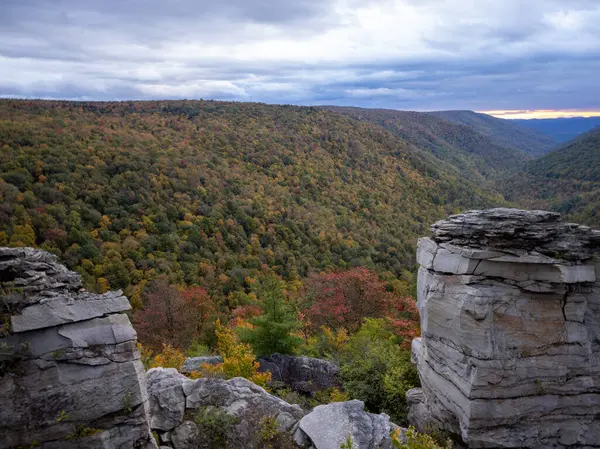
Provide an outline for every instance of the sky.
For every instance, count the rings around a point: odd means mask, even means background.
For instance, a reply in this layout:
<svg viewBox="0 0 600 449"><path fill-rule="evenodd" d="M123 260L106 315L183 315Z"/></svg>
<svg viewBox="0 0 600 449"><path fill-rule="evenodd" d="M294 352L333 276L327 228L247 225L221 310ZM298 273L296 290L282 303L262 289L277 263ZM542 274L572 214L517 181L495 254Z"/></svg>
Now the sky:
<svg viewBox="0 0 600 449"><path fill-rule="evenodd" d="M600 0L157 0L0 0L0 97L106 100L203 98L274 103L345 105L412 110L468 109L493 112L498 116L514 117L519 112L533 117L538 113L600 114Z"/></svg>

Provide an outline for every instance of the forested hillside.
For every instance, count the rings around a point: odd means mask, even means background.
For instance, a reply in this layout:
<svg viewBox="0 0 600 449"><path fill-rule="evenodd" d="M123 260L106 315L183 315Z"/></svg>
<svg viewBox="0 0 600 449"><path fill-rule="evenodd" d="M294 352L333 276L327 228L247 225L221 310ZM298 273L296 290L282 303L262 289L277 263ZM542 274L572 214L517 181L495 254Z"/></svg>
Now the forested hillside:
<svg viewBox="0 0 600 449"><path fill-rule="evenodd" d="M532 156L540 156L552 150L558 145L558 141L551 137L529 128L520 125L510 120L496 118L492 116L471 111L437 111L429 113L435 116L454 123L465 125L482 134L490 138L493 142L502 147L516 149Z"/></svg>
<svg viewBox="0 0 600 449"><path fill-rule="evenodd" d="M376 125L317 108L203 101L183 101L88 103L0 100L0 245L36 245L55 253L70 266L82 273L88 289L124 288L135 299L147 281L163 273L175 284L199 285L232 305L260 273L273 272L292 282L314 271L361 266L370 268L391 279L413 268L416 238L427 233L430 222L460 210L501 204L500 196L486 193L457 174L457 170Z"/></svg>
<svg viewBox="0 0 600 449"><path fill-rule="evenodd" d="M570 141L600 125L600 117L574 117L572 118L534 119L519 119L513 121L524 127L532 129L545 134L562 143Z"/></svg>
<svg viewBox="0 0 600 449"><path fill-rule="evenodd" d="M371 109L344 107L327 107L327 109L346 114L354 118L380 125L417 147L429 151L441 160L446 162L457 168L461 175L480 183L488 178L497 176L523 163L529 158L521 151L499 146L486 136L477 132L468 126L453 123L427 113L379 109Z"/></svg>
<svg viewBox="0 0 600 449"><path fill-rule="evenodd" d="M600 228L600 126L569 143L559 149L531 162L527 163L523 172L503 183L502 188L508 197L527 205L543 208L550 208L566 215L574 221L586 223Z"/></svg>

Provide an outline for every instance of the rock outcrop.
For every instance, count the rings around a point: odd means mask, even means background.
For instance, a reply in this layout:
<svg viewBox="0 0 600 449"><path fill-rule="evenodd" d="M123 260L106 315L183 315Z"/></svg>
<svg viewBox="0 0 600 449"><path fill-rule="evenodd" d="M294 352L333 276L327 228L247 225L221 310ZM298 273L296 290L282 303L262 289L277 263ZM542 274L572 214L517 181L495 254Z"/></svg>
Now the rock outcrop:
<svg viewBox="0 0 600 449"><path fill-rule="evenodd" d="M144 384L144 372L136 346L136 334L124 312L130 309L129 301L119 291L99 295L82 291L80 276L57 263L56 257L46 252L29 248L0 248L0 363L0 448L41 447L46 449L93 448L156 448L148 423L147 395Z"/></svg>
<svg viewBox="0 0 600 449"><path fill-rule="evenodd" d="M174 369L154 368L145 373L136 346L136 335L125 312L130 309L129 301L118 291L99 295L82 290L80 276L57 263L56 257L46 252L29 248L0 248L0 449L39 447L46 449L157 449L157 437L162 448L183 449L207 449L222 447L291 449L303 447L315 449L337 449L350 436L356 449L391 448L390 431L396 428L385 414L377 415L365 412L362 401L350 401L317 407L307 415L300 406L289 404L242 377L226 380L214 378L190 379ZM338 385L338 367L326 361L304 357L290 357L277 355L260 360L278 381L286 382L300 391L309 392ZM197 371L202 363L220 363L219 357L188 359L183 370Z"/></svg>
<svg viewBox="0 0 600 449"><path fill-rule="evenodd" d="M600 250L600 232L583 226L561 222L558 213L509 209L491 209L452 216L433 225L433 237L419 239L417 259L420 265L418 281L418 306L421 317L422 337L413 341L413 357L420 374L422 389L411 390L406 397L410 407L409 420L422 430L441 429L457 435L469 448L585 448L600 447L600 292L600 265L594 257Z"/></svg>
<svg viewBox="0 0 600 449"><path fill-rule="evenodd" d="M258 358L260 372L270 372L272 376L272 381L284 383L294 390L305 394L309 394L335 387L340 387L339 367L330 361L303 356L290 356L276 353L270 356ZM188 357L179 371L184 374L190 374L196 371L200 371L203 364L213 365L224 362L220 356Z"/></svg>
<svg viewBox="0 0 600 449"><path fill-rule="evenodd" d="M274 354L267 357L262 357L258 359L260 366L260 371L267 371L271 372L273 381L280 382L299 392L308 394L334 387L340 387L339 371L339 367L330 361L302 356L293 356L278 354Z"/></svg>
<svg viewBox="0 0 600 449"><path fill-rule="evenodd" d="M268 393L262 388L243 378L234 378L229 380L204 378L191 380L174 369L154 368L147 372L147 380L152 430L158 433L162 446L177 449L189 449L221 447L238 447L246 449L256 449L266 447L277 449L309 448L316 449L338 449L350 436L356 449L392 449L390 433L397 428L385 414L378 415L365 412L363 402L355 400L318 406L307 414L297 405L292 405Z"/></svg>
<svg viewBox="0 0 600 449"><path fill-rule="evenodd" d="M265 435L260 432L265 425L265 418L272 419L279 437L290 440L280 447L294 447L291 438L293 426L305 415L299 406L290 404L268 393L262 388L243 378L234 378L229 380L204 378L192 380L172 369L155 368L147 371L147 384L150 401L151 426L153 430L157 431L164 446L179 449L212 448L219 442L230 447L243 447L249 449L263 447ZM218 429L206 428L211 422L222 423Z"/></svg>

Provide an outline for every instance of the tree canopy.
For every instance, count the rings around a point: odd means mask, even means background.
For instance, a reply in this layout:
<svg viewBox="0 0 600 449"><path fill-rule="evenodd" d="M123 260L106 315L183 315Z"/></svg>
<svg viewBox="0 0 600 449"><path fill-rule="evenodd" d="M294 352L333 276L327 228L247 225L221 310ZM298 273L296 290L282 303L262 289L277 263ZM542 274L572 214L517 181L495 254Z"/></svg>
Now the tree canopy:
<svg viewBox="0 0 600 449"><path fill-rule="evenodd" d="M275 273L287 281L299 280L314 272L363 266L392 278L414 268L415 239L427 233L429 224L447 215L465 209L498 205L499 197L483 191L428 152L411 145L380 126L326 110L308 107L202 101L167 101L98 103L0 100L0 239L13 246L36 245L55 253L70 266L80 272L88 289L98 291L123 288L130 297L139 297L144 284L162 274L174 285L201 285L212 296L220 297L225 308L233 310L250 290L253 280L266 273Z"/></svg>

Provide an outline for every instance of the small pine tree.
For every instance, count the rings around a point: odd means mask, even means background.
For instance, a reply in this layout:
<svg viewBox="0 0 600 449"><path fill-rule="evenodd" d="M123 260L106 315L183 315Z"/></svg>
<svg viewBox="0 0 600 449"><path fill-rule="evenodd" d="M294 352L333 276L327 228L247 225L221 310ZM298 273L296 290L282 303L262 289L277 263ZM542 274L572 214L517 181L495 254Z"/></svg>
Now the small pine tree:
<svg viewBox="0 0 600 449"><path fill-rule="evenodd" d="M276 277L270 276L263 280L257 293L264 314L250 319L251 327L239 329L242 341L249 343L258 356L270 355L274 353L292 354L302 340L292 333L299 327L297 316L286 300L279 281Z"/></svg>

